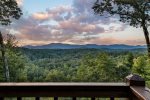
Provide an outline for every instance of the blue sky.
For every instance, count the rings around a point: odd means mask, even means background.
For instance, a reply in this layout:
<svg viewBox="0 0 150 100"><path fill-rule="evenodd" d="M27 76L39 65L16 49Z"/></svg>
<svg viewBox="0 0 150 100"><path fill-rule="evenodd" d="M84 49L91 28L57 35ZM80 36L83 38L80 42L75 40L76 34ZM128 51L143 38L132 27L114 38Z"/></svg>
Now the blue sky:
<svg viewBox="0 0 150 100"><path fill-rule="evenodd" d="M23 3L23 7L24 11L26 11L31 14L31 13L42 12L40 11L45 11L45 9L49 8L53 8L58 6L61 5L72 5L72 0L24 0Z"/></svg>
<svg viewBox="0 0 150 100"><path fill-rule="evenodd" d="M97 44L101 45L106 44L104 45L114 44L118 44L139 45L143 45L145 44L145 40L143 32L141 28L135 28L123 23L119 22L117 18L113 17L105 18L105 16L100 17L102 16L95 15L92 9L91 8L94 2L94 0L17 0L17 1L23 12L24 13L20 20L16 21L10 26L8 30L11 30L11 33L16 35L17 38L21 46L22 45L39 45L53 43L58 43L79 44Z"/></svg>

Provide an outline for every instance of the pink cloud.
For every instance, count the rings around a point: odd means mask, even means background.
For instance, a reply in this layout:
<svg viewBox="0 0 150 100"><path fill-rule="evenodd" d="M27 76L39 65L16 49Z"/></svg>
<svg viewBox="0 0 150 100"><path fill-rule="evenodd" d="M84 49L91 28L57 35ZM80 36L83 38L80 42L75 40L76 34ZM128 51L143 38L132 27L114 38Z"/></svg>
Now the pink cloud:
<svg viewBox="0 0 150 100"><path fill-rule="evenodd" d="M61 19L61 14L66 13L66 12L69 13L73 10L71 7L67 6L58 6L58 7L51 9L46 9L46 11L44 12L37 12L32 14L31 16L33 19L41 21L41 22L51 20L58 20L58 18Z"/></svg>
<svg viewBox="0 0 150 100"><path fill-rule="evenodd" d="M109 38L101 38L99 35L102 33L108 33L108 31L104 29L106 28L98 24L103 24L108 25L113 22L110 18L106 18L102 17L96 15L92 12L91 5L93 1L87 0L74 0L73 5L72 7L68 6L58 6L54 8L48 9L42 12L38 12L34 13L33 14L19 20L18 23L14 24L13 27L18 33L19 34L16 34L18 39L22 41L29 41L27 42L23 42L23 44L37 44L46 43L46 45L49 41L50 43L54 42L71 43L78 43L82 44L89 43L104 44L117 43L119 39ZM117 26L110 27L110 29L109 33L116 31L122 31L126 28L122 25L119 27L115 27ZM54 21L56 25L54 25L48 22L53 21ZM18 0L18 4L19 2L21 4L23 0Z"/></svg>
<svg viewBox="0 0 150 100"><path fill-rule="evenodd" d="M41 12L39 13L35 13L31 16L36 20L47 20L51 17L53 17L53 15L51 15L51 16L46 13Z"/></svg>
<svg viewBox="0 0 150 100"><path fill-rule="evenodd" d="M70 32L76 33L80 33L81 34L85 32L90 33L96 34L99 33L103 33L105 31L104 28L96 26L97 25L89 24L85 24L71 20L67 20L59 22L59 27L58 25L57 29L63 29L64 31L67 30Z"/></svg>
<svg viewBox="0 0 150 100"><path fill-rule="evenodd" d="M16 0L16 1L20 7L21 5L22 7L23 1L23 0Z"/></svg>

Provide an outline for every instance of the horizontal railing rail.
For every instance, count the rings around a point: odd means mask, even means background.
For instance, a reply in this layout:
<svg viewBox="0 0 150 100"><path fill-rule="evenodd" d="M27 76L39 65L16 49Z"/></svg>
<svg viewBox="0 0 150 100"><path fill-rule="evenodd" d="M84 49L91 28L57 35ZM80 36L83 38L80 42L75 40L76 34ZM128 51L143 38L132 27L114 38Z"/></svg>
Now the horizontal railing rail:
<svg viewBox="0 0 150 100"><path fill-rule="evenodd" d="M150 100L150 89L146 87L136 86L131 86L130 89L132 93L131 93L133 98L137 98L134 100Z"/></svg>
<svg viewBox="0 0 150 100"><path fill-rule="evenodd" d="M129 97L129 85L128 85L124 83L0 83L0 96L3 97L17 97L15 96L22 97L37 97L35 96L44 97Z"/></svg>
<svg viewBox="0 0 150 100"><path fill-rule="evenodd" d="M131 77L127 77L125 83L71 83L47 83L0 83L0 100L4 100L5 97L17 97L17 100L22 100L22 97L35 97L35 100L40 100L40 97L52 97L55 99L53 100L58 100L58 97L72 97L72 100L76 100L78 96L79 97L87 97L92 99L90 100L95 100L95 98L110 98L110 100L115 100L115 98L127 98L130 100L150 100L150 94L149 89L144 86L146 85L142 83L146 81L141 82L143 81L139 80L134 80L133 76Z"/></svg>

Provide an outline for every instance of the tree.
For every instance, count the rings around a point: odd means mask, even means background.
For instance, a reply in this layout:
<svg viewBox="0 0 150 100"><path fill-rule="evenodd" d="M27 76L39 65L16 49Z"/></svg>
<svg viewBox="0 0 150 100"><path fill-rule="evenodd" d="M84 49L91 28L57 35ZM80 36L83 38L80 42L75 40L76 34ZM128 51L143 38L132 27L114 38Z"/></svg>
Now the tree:
<svg viewBox="0 0 150 100"><path fill-rule="evenodd" d="M9 73L10 77L10 81L16 82L21 81L26 81L27 79L27 66L31 66L31 65L28 60L26 56L22 54L21 50L19 49L21 48L16 48L17 43L16 42L15 36L11 34L5 34L7 35L3 35L3 39L5 40L3 40L5 44L4 43L5 47L5 55L7 58L7 62L9 66L9 71L10 71ZM3 71L2 73L3 68L2 64L3 64L1 60L0 63L0 81L5 81L5 78L3 76ZM2 58L2 55L0 55L0 58Z"/></svg>
<svg viewBox="0 0 150 100"><path fill-rule="evenodd" d="M3 41L5 42L5 46L6 48L14 50L15 47L16 49L18 42L16 39L15 35L10 34L6 34L3 36L4 40Z"/></svg>
<svg viewBox="0 0 150 100"><path fill-rule="evenodd" d="M106 53L98 53L97 56L91 55L87 55L81 59L81 65L78 67L77 72L77 81L84 81L88 82L92 81L91 82L95 81L96 82L101 82L116 81L115 77L112 78L112 76L116 76L115 73L115 66L116 66L111 57Z"/></svg>
<svg viewBox="0 0 150 100"><path fill-rule="evenodd" d="M22 52L18 50L17 53L15 50L11 49L7 49L5 55L6 53L7 59L8 57L8 62L10 73L10 81L13 82L20 82L27 81L27 67L30 66L31 68L32 63L31 65L29 61L28 63L28 60L26 56L21 53Z"/></svg>
<svg viewBox="0 0 150 100"><path fill-rule="evenodd" d="M126 23L126 22L130 24L130 26L137 27L142 27L144 33L147 46L148 55L150 58L150 43L148 27L150 26L150 1L148 0L100 0L102 1L97 0L92 8L93 8L93 9L96 14L105 15L113 16L114 15L119 15L120 19L120 21Z"/></svg>
<svg viewBox="0 0 150 100"><path fill-rule="evenodd" d="M65 81L65 77L63 71L57 70L58 69L53 69L51 70L50 70L45 79L46 81L51 82L61 82Z"/></svg>
<svg viewBox="0 0 150 100"><path fill-rule="evenodd" d="M16 19L18 20L22 14L22 12L20 8L18 6L16 1L14 0L1 0L0 3L0 24L3 25L10 25L12 19ZM5 75L6 81L10 81L9 70L9 69L6 56L5 55L5 48L3 40L3 37L1 31L0 32L0 43L2 56L3 66L5 70Z"/></svg>
<svg viewBox="0 0 150 100"><path fill-rule="evenodd" d="M148 59L148 57L144 55L140 56L134 59L133 68L132 69L132 73L138 74L142 76L146 81L150 81L150 59Z"/></svg>

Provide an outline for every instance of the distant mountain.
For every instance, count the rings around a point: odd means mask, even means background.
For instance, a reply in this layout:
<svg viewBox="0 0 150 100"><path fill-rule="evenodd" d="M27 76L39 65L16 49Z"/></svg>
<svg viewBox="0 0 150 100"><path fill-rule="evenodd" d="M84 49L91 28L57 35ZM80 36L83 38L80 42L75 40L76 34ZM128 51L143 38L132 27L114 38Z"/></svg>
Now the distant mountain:
<svg viewBox="0 0 150 100"><path fill-rule="evenodd" d="M135 46L120 44L106 45L89 44L83 45L76 45L68 44L56 43L52 43L50 44L38 46L26 45L28 46L23 46L24 48L35 49L74 49L87 48L102 49L139 49L146 48L146 46L143 46L139 45Z"/></svg>

